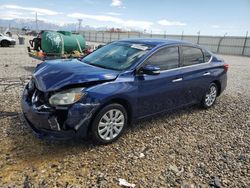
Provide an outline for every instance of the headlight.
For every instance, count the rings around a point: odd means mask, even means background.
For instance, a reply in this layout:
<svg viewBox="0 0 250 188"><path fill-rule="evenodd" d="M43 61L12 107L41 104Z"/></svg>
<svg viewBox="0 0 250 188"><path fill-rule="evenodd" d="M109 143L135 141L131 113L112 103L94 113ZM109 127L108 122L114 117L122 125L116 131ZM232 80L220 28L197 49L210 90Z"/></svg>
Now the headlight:
<svg viewBox="0 0 250 188"><path fill-rule="evenodd" d="M81 99L81 98L86 94L81 91L85 88L74 88L76 89L71 89L60 92L57 93L53 95L49 98L49 102L52 106L59 105L67 105L72 104L76 102Z"/></svg>

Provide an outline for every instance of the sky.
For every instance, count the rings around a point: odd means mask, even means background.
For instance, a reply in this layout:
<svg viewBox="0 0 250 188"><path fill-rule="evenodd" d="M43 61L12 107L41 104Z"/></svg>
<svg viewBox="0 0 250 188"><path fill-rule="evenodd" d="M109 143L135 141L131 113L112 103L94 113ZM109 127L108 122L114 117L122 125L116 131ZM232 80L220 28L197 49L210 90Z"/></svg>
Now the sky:
<svg viewBox="0 0 250 188"><path fill-rule="evenodd" d="M38 19L62 25L69 23L77 23L77 19L82 19L82 26L88 25L92 27L114 27L128 29L133 29L155 33L178 34L196 34L200 32L201 35L227 35L242 36L246 35L246 31L250 31L250 0L175 0L99 0L15 0L0 0L0 19L6 19L8 20L18 18L31 19L35 19L35 14L37 11Z"/></svg>

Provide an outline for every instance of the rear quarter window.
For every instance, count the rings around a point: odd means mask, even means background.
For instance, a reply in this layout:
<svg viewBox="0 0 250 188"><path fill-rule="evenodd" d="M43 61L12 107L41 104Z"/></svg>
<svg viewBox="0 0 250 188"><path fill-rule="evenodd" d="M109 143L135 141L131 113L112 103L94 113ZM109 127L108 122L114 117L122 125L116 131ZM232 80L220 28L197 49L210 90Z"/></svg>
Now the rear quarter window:
<svg viewBox="0 0 250 188"><path fill-rule="evenodd" d="M210 60L212 56L208 51L204 50L203 51L204 57L204 61L206 62L210 62L208 61Z"/></svg>

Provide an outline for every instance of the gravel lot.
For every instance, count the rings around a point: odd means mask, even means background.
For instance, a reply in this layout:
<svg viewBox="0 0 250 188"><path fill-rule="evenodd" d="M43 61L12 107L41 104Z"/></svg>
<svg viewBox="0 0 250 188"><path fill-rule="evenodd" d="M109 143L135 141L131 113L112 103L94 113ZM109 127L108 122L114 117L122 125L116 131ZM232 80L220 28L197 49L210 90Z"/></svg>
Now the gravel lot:
<svg viewBox="0 0 250 188"><path fill-rule="evenodd" d="M35 137L29 129L25 127L21 117L20 96L24 84L34 68L39 61L29 58L26 52L26 46L17 46L13 48L0 48L0 187L106 187L119 187L119 177L139 187L207 187L211 186L218 187L250 187L250 57L222 56L230 65L228 74L228 86L226 91L219 97L215 106L208 110L202 110L195 106L170 113L155 119L140 122L127 130L125 134L115 144L104 146L95 146L87 141L54 142L42 141Z"/></svg>

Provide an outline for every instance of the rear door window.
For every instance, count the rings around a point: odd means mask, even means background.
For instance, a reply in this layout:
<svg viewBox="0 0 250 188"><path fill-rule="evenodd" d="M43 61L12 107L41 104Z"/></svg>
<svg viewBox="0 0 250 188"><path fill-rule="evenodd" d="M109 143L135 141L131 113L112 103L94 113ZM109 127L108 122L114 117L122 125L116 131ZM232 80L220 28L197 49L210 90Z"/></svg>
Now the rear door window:
<svg viewBox="0 0 250 188"><path fill-rule="evenodd" d="M183 62L182 66L188 66L202 63L206 62L204 60L204 56L202 50L198 48L194 47L184 46L182 48L182 52Z"/></svg>
<svg viewBox="0 0 250 188"><path fill-rule="evenodd" d="M171 69L176 68L179 66L179 51L177 46L173 46L175 47L167 47L158 51L154 54L146 61L145 65L153 65L157 66L162 70L167 70Z"/></svg>

